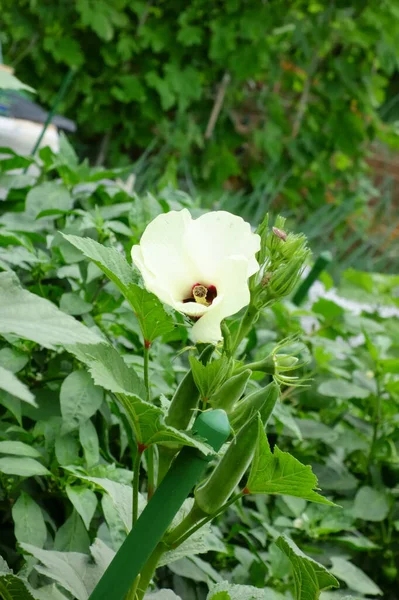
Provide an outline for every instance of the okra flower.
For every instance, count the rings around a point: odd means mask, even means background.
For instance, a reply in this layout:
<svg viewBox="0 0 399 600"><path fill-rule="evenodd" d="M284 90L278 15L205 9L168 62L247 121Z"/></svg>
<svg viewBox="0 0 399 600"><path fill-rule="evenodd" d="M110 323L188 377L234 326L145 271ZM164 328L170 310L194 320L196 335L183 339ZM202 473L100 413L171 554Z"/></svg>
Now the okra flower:
<svg viewBox="0 0 399 600"><path fill-rule="evenodd" d="M224 211L210 212L194 220L187 209L159 215L148 225L142 236L140 244L132 247L132 261L140 271L147 289L155 294L164 303L196 320L190 335L194 342L207 342L216 343L222 338L221 321L226 317L234 314L249 303L250 297L248 278L259 270L259 266L255 256L260 248L260 237L251 231L250 225L241 218Z"/></svg>

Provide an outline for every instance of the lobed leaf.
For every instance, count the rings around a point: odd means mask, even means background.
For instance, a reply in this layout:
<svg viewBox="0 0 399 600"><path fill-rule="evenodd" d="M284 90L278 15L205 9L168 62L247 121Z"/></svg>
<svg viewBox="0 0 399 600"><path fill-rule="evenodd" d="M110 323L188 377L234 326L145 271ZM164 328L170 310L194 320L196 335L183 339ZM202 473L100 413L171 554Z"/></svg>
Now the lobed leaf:
<svg viewBox="0 0 399 600"><path fill-rule="evenodd" d="M335 577L329 573L325 567L307 556L301 551L291 539L286 536L280 536L276 541L277 547L287 556L291 563L293 571L295 586L295 600L318 600L320 596L320 591L335 587L339 587L339 584Z"/></svg>
<svg viewBox="0 0 399 600"><path fill-rule="evenodd" d="M293 496L318 503L330 505L334 504L314 491L317 486L317 479L310 466L306 466L301 463L289 453L280 451L276 445L272 454L262 423L259 422L257 445L248 481L246 487L246 491L251 494L281 494Z"/></svg>

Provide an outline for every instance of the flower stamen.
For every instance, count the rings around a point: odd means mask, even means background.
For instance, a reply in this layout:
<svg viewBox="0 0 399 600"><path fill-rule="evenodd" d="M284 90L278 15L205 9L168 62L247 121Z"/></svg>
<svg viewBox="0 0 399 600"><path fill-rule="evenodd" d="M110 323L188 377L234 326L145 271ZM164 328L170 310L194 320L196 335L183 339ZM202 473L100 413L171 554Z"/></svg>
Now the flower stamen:
<svg viewBox="0 0 399 600"><path fill-rule="evenodd" d="M203 285L199 284L195 284L192 289L192 291L193 297L196 303L202 304L206 306L210 306L207 300L207 296L208 288Z"/></svg>
<svg viewBox="0 0 399 600"><path fill-rule="evenodd" d="M191 296L183 300L183 303L191 302L195 301L196 303L201 304L205 306L210 306L215 298L217 297L217 290L214 285L206 286L200 283L197 283L192 286L191 291Z"/></svg>

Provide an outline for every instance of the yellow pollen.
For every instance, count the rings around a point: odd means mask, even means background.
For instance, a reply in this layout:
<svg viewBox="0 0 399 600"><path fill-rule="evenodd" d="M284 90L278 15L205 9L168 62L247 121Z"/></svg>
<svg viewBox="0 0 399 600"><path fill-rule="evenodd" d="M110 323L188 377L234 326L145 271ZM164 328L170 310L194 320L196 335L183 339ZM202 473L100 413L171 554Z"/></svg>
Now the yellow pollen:
<svg viewBox="0 0 399 600"><path fill-rule="evenodd" d="M197 285L193 287L192 293L195 301L200 304L207 306L211 305L210 304L206 299L207 294L208 290L205 286L201 285Z"/></svg>

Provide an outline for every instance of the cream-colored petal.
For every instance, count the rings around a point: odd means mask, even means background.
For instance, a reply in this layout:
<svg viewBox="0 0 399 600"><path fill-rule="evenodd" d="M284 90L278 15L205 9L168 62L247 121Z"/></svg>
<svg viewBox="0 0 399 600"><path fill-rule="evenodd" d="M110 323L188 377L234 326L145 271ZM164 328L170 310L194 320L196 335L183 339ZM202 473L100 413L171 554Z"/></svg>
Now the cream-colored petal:
<svg viewBox="0 0 399 600"><path fill-rule="evenodd" d="M139 270L143 278L146 289L154 294L163 302L172 306L174 305L174 301L168 288L161 286L156 276L146 267L140 245L136 245L132 247L131 254L133 262Z"/></svg>
<svg viewBox="0 0 399 600"><path fill-rule="evenodd" d="M207 278L206 284L214 284L213 278L219 270L221 262L227 257L247 258L248 262L247 273L248 278L260 268L254 256L260 250L260 236L252 232L250 225L241 218L225 211L216 211L205 214L189 223L185 233L185 246L199 269L203 278Z"/></svg>
<svg viewBox="0 0 399 600"><path fill-rule="evenodd" d="M174 211L157 216L147 227L141 238L140 244L143 262L146 269L150 271L156 279L158 287L168 291L175 301L181 301L190 295L192 286L197 282L200 272L197 266L192 260L186 246L186 232L192 220L188 210L184 209L180 211Z"/></svg>
<svg viewBox="0 0 399 600"><path fill-rule="evenodd" d="M195 323L190 333L190 336L194 342L216 343L222 339L222 334L220 324L223 319L234 314L249 303L250 298L250 294L248 286L248 274L247 276L248 263L247 259L231 257L221 262L219 271L215 276L217 281L216 286L221 298L220 302L215 302L209 307L207 312Z"/></svg>

